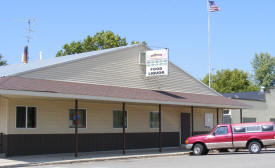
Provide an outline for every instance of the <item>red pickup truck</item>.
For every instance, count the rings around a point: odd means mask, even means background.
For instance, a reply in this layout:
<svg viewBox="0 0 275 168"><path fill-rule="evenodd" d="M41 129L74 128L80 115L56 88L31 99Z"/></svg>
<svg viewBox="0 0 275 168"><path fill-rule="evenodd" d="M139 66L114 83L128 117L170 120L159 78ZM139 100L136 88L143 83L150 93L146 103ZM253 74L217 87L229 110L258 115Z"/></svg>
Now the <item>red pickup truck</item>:
<svg viewBox="0 0 275 168"><path fill-rule="evenodd" d="M210 134L206 135L201 135L189 137L185 142L186 144L186 148L193 150L193 155L200 155L207 154L210 150L215 149L219 150L230 149L235 149L246 148L252 153L259 153L263 147L271 146L275 144L275 127L273 122L259 122L255 123L251 123L231 124L226 124L218 125L212 130Z"/></svg>

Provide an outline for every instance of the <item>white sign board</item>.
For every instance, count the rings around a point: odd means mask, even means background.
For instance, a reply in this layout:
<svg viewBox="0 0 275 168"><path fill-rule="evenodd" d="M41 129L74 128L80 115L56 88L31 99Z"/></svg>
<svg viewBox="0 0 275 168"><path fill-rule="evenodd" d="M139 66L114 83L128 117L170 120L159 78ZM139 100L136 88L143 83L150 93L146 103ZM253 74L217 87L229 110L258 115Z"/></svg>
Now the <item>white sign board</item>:
<svg viewBox="0 0 275 168"><path fill-rule="evenodd" d="M205 113L205 127L213 129L214 125L214 117L213 113Z"/></svg>
<svg viewBox="0 0 275 168"><path fill-rule="evenodd" d="M146 51L146 77L154 76L167 75L168 75L168 49L163 49L159 50L156 50Z"/></svg>

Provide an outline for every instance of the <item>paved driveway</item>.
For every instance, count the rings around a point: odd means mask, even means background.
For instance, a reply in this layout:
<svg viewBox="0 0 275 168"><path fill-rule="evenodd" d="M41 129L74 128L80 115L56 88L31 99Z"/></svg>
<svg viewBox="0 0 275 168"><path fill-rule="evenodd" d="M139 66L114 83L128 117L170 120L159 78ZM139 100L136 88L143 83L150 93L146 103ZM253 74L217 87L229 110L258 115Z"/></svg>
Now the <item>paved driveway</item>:
<svg viewBox="0 0 275 168"><path fill-rule="evenodd" d="M132 159L123 160L105 161L72 164L42 166L45 168L73 168L77 167L88 168L184 168L182 167L189 168L202 168L206 167L217 168L254 168L274 167L275 163L275 150L267 150L269 151L264 151L260 154L250 154L247 152L227 153L223 153L211 154L204 156L183 156L161 157L154 158Z"/></svg>

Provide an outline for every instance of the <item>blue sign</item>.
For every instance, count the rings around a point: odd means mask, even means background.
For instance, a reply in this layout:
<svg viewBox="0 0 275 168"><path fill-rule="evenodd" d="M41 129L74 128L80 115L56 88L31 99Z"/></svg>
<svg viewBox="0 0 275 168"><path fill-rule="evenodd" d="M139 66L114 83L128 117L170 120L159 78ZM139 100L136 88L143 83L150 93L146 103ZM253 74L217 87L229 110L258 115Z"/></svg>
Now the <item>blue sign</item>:
<svg viewBox="0 0 275 168"><path fill-rule="evenodd" d="M80 115L78 113L78 119L80 119ZM76 115L74 115L74 120L76 120Z"/></svg>

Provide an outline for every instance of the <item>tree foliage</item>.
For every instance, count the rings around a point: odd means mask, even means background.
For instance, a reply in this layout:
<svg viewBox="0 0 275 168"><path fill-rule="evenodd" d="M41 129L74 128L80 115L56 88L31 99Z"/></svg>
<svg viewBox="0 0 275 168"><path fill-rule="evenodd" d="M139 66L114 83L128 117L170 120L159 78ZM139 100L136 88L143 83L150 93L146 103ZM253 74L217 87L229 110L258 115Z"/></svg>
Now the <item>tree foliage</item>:
<svg viewBox="0 0 275 168"><path fill-rule="evenodd" d="M253 85L251 81L249 79L248 73L245 72L241 70L235 69L231 71L232 70L226 69L222 69L224 70L220 70L216 71L216 74L212 75L211 76L211 88L212 88L218 92L223 93L243 92L250 91L256 91L260 89L257 86ZM208 73L203 79L202 82L208 85L209 77Z"/></svg>
<svg viewBox="0 0 275 168"><path fill-rule="evenodd" d="M62 50L59 50L56 55L57 57L60 56L70 55L72 54L86 52L99 50L104 49L112 48L117 47L124 46L128 45L126 38L122 38L120 35L116 34L115 34L111 31L100 31L102 32L98 32L93 36L87 36L84 40L75 42L76 41L73 41L69 44L65 44L62 48ZM141 42L136 41L132 41L132 44L138 44ZM140 43L147 44L144 41Z"/></svg>
<svg viewBox="0 0 275 168"><path fill-rule="evenodd" d="M131 43L132 45L137 44L142 44L146 45L148 44L144 41L141 42L137 41L131 41Z"/></svg>
<svg viewBox="0 0 275 168"><path fill-rule="evenodd" d="M258 54L255 54L255 57L251 63L254 70L255 76L255 81L257 82L258 86L263 86L266 88L264 89L269 89L274 85L275 79L275 57L273 57L268 53L262 53Z"/></svg>
<svg viewBox="0 0 275 168"><path fill-rule="evenodd" d="M0 54L0 66L7 65L7 61L5 60L3 60L3 56Z"/></svg>

